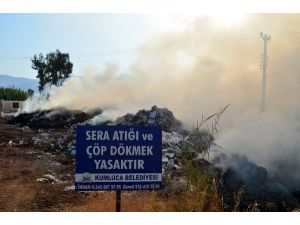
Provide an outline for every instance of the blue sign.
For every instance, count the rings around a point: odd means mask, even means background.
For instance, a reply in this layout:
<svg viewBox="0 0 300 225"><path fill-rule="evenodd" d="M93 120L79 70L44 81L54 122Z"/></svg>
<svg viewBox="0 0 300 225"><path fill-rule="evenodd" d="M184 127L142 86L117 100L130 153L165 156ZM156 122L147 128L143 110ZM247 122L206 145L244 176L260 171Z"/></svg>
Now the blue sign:
<svg viewBox="0 0 300 225"><path fill-rule="evenodd" d="M145 190L158 189L162 188L162 153L161 149L162 143L162 134L161 127L157 126L77 126L76 149L76 165L75 186L77 191L116 190Z"/></svg>

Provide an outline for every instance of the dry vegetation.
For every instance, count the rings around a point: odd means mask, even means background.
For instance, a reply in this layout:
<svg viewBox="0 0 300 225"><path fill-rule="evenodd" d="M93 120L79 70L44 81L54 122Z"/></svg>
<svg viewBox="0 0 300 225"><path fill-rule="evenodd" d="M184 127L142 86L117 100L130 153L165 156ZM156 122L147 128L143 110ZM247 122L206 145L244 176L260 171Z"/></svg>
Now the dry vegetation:
<svg viewBox="0 0 300 225"><path fill-rule="evenodd" d="M199 174L199 176L177 185L173 188L171 193L166 194L162 191L142 191L122 192L122 200L121 207L122 211L146 211L157 212L161 211L168 212L173 212L212 211L224 211L223 200L218 196L217 189L217 184L215 180L210 178L205 175L204 176ZM82 205L72 206L67 205L63 207L65 211L115 211L115 192L96 192L86 196ZM193 170L188 176L194 175L195 170ZM167 185L175 186L171 183ZM168 189L168 186L164 187Z"/></svg>

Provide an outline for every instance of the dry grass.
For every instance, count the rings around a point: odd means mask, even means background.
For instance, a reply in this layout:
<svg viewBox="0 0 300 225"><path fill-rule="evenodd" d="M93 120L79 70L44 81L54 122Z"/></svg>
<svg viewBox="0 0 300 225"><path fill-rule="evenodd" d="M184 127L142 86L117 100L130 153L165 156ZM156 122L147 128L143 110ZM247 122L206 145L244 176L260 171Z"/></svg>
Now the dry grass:
<svg viewBox="0 0 300 225"><path fill-rule="evenodd" d="M238 211L240 210L240 204L243 196L245 192L245 188L243 185L237 193L234 193L234 207L233 211L237 212Z"/></svg>
<svg viewBox="0 0 300 225"><path fill-rule="evenodd" d="M182 177L184 178L181 182L170 180L164 184L165 188L164 190L156 191L140 191L122 192L121 197L121 211L130 212L177 212L208 211L224 211L224 205L223 200L218 194L218 184L211 171L203 171L194 165L190 159L182 162ZM116 192L97 192L84 196L84 200L81 204L76 206L72 205L66 205L63 207L65 211L92 211L111 212L115 211L115 204Z"/></svg>
<svg viewBox="0 0 300 225"><path fill-rule="evenodd" d="M138 192L134 191L132 192L123 192L121 196L121 211L126 212L162 212L205 211L221 211L222 207L220 199L216 196L209 196L209 194L204 192L200 193L195 196L195 192L185 192L178 196L172 194L166 198L161 198L157 191L142 191ZM89 195L85 197L85 201L80 205L75 206L73 205L64 205L64 211L73 211L78 212L78 211L101 212L115 212L115 192L104 192L102 193L94 193Z"/></svg>

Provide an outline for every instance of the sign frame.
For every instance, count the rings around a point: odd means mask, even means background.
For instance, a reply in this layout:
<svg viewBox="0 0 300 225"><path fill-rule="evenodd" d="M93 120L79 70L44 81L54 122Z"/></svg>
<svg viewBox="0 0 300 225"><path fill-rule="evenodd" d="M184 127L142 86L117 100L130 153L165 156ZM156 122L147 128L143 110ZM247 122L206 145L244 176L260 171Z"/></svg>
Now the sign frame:
<svg viewBox="0 0 300 225"><path fill-rule="evenodd" d="M76 191L102 191L157 190L162 188L162 131L161 126L154 125L146 126L132 125L134 126L124 126L116 125L112 126L102 125L78 125L76 129L76 158L75 181L75 187Z"/></svg>

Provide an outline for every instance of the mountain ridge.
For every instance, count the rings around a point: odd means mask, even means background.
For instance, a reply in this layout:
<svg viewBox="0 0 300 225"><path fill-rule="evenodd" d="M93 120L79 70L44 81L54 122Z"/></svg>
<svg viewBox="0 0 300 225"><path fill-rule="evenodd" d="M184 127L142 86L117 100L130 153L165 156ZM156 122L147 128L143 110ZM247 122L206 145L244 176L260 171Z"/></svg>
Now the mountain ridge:
<svg viewBox="0 0 300 225"><path fill-rule="evenodd" d="M0 74L0 87L12 87L19 88L26 91L29 89L31 89L35 91L35 92L38 91L38 80L36 79L27 78L23 77L19 77L11 75L4 74Z"/></svg>

